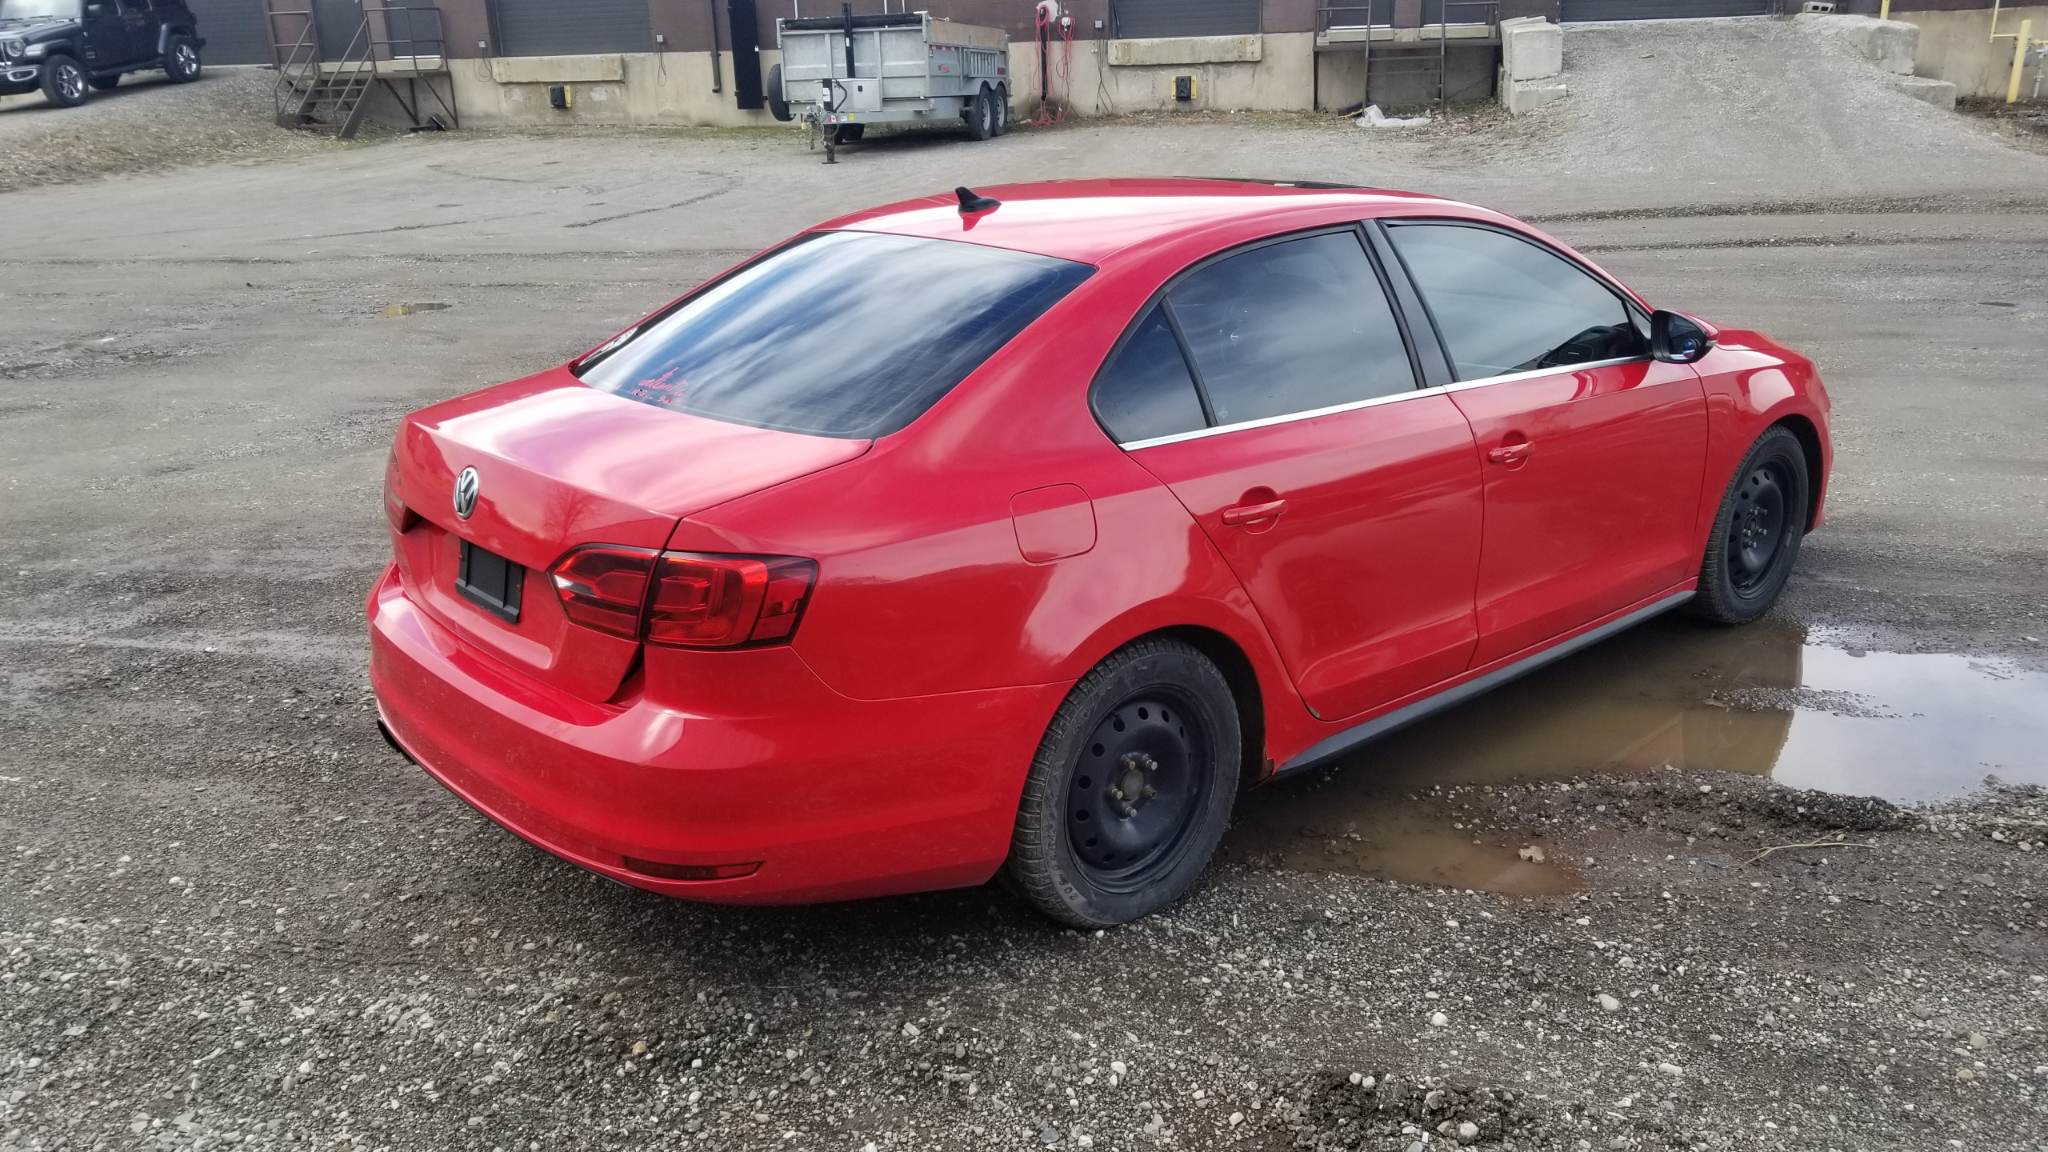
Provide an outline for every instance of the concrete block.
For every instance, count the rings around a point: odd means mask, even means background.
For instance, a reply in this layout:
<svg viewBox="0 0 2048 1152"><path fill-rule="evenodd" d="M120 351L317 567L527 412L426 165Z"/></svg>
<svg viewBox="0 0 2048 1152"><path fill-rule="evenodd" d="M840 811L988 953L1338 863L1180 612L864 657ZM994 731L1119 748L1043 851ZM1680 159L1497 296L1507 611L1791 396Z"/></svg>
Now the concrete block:
<svg viewBox="0 0 2048 1152"><path fill-rule="evenodd" d="M1530 80L1509 80L1502 85L1502 101L1512 115L1522 115L1563 99L1567 94L1567 85L1560 77L1549 77Z"/></svg>
<svg viewBox="0 0 2048 1152"><path fill-rule="evenodd" d="M1108 61L1111 66L1158 66L1220 63L1259 62L1263 57L1263 36L1254 34L1224 36L1124 39L1110 41Z"/></svg>
<svg viewBox="0 0 2048 1152"><path fill-rule="evenodd" d="M1563 67L1563 29L1559 25L1536 19L1526 19L1504 22L1501 27L1503 61L1508 76L1514 80L1534 80L1560 75Z"/></svg>
<svg viewBox="0 0 2048 1152"><path fill-rule="evenodd" d="M1900 90L1916 99L1945 109L1954 110L1957 98L1957 86L1952 82L1920 77L1902 77L1898 83Z"/></svg>
<svg viewBox="0 0 2048 1152"><path fill-rule="evenodd" d="M512 57L494 57L489 62L492 79L501 84L564 84L617 83L626 80L624 58L618 54L594 55Z"/></svg>
<svg viewBox="0 0 2048 1152"><path fill-rule="evenodd" d="M1889 72L1909 76L1914 74L1920 31L1917 26L1908 22L1853 15L1802 15L1796 19L1828 35L1841 39L1854 51Z"/></svg>

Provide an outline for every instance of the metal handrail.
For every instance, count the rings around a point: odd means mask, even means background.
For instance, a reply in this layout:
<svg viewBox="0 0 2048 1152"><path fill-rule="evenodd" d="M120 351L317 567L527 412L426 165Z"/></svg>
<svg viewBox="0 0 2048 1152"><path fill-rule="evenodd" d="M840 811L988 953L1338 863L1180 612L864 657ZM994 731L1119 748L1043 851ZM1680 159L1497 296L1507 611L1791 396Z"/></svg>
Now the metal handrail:
<svg viewBox="0 0 2048 1152"><path fill-rule="evenodd" d="M1390 27L1392 15L1392 0L1366 0L1362 3L1325 3L1318 8L1318 32L1327 32L1335 28L1369 28L1381 26L1380 16L1384 16ZM1432 24L1426 21L1423 26L1441 28L1454 24L1474 24L1490 26L1497 24L1499 0L1436 0L1439 20ZM1451 18L1451 9L1479 8L1485 10L1483 19L1455 20ZM1365 13L1364 23L1339 22L1332 17L1334 13Z"/></svg>
<svg viewBox="0 0 2048 1152"><path fill-rule="evenodd" d="M402 57L415 63L415 69L403 78L418 79L417 61L427 54L447 66L447 49L442 14L437 5L383 4L368 0L363 5L363 17L338 59L325 62L320 51L317 18L310 6L302 9L267 9L274 36L278 17L300 17L303 21L296 41L277 63L279 76L274 86L274 102L280 123L299 120L314 104L334 98L327 78L336 76L345 87L367 89L373 82L390 82L379 62L395 63ZM460 121L452 104L429 83L429 92L453 120ZM416 13L431 13L429 34L420 36L413 22ZM405 36L392 35L394 13L404 21ZM325 88L328 96L315 97ZM352 94L359 101L364 93Z"/></svg>

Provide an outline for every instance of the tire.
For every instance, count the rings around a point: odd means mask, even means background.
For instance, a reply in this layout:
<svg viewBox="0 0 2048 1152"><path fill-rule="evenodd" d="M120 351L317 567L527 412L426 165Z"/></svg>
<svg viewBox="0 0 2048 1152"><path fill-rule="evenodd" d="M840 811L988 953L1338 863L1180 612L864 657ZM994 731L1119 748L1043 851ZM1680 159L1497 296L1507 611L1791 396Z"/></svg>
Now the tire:
<svg viewBox="0 0 2048 1152"><path fill-rule="evenodd" d="M794 118L787 100L782 81L782 66L778 63L770 67L765 84L765 95L768 108L776 121L789 122Z"/></svg>
<svg viewBox="0 0 2048 1152"><path fill-rule="evenodd" d="M1796 561L1810 505L1811 480L1804 451L1796 435L1778 425L1761 435L1734 473L1719 508L1704 552L1698 592L1692 603L1694 614L1729 625L1747 623L1765 614L1780 594Z"/></svg>
<svg viewBox="0 0 2048 1152"><path fill-rule="evenodd" d="M177 83L188 83L199 78L203 69L203 65L198 48L189 37L175 36L166 44L165 71L171 81Z"/></svg>
<svg viewBox="0 0 2048 1152"><path fill-rule="evenodd" d="M1004 878L1045 916L1077 928L1103 927L1135 920L1181 898L1192 888L1223 837L1238 786L1242 748L1237 710L1228 683L1213 662L1193 647L1177 641L1145 639L1113 653L1075 685L1055 715L1031 764L1017 815Z"/></svg>
<svg viewBox="0 0 2048 1152"><path fill-rule="evenodd" d="M994 133L994 102L989 88L984 86L976 94L970 106L968 127L976 140L988 140Z"/></svg>
<svg viewBox="0 0 2048 1152"><path fill-rule="evenodd" d="M1006 135L1010 126L1010 113L1007 89L999 85L994 92L994 136Z"/></svg>
<svg viewBox="0 0 2048 1152"><path fill-rule="evenodd" d="M834 129L836 142L840 144L858 143L864 136L865 124L854 123L839 125Z"/></svg>
<svg viewBox="0 0 2048 1152"><path fill-rule="evenodd" d="M85 102L91 90L86 73L75 59L67 55L58 54L48 57L44 65L42 87L47 100L61 107L75 107Z"/></svg>
<svg viewBox="0 0 2048 1152"><path fill-rule="evenodd" d="M121 78L120 73L108 76L89 77L88 82L94 90L103 92L111 90L117 86Z"/></svg>

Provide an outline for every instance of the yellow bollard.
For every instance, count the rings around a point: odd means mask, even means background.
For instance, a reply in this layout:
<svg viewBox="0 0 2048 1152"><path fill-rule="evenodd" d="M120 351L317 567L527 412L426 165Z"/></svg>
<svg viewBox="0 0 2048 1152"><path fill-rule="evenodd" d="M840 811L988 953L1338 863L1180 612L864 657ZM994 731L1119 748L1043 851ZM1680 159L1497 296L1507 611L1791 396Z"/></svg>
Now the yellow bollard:
<svg viewBox="0 0 2048 1152"><path fill-rule="evenodd" d="M2015 53L2005 103L2012 104L2018 103L2023 73L2027 55L2031 42L2031 19L2022 19L2015 43Z"/></svg>
<svg viewBox="0 0 2048 1152"><path fill-rule="evenodd" d="M1888 20L1891 0L1881 0L1879 19L1884 20Z"/></svg>

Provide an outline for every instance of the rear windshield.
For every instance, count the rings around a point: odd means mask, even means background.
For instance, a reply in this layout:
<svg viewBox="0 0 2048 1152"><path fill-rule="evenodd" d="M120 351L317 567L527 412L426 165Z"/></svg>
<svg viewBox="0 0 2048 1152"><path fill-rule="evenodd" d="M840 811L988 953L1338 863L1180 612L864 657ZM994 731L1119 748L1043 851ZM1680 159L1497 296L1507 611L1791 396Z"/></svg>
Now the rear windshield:
<svg viewBox="0 0 2048 1152"><path fill-rule="evenodd" d="M877 437L903 428L1093 271L1085 264L951 241L836 231L806 237L757 261L682 303L583 366L581 379L592 387L663 408L778 430L851 438Z"/></svg>

